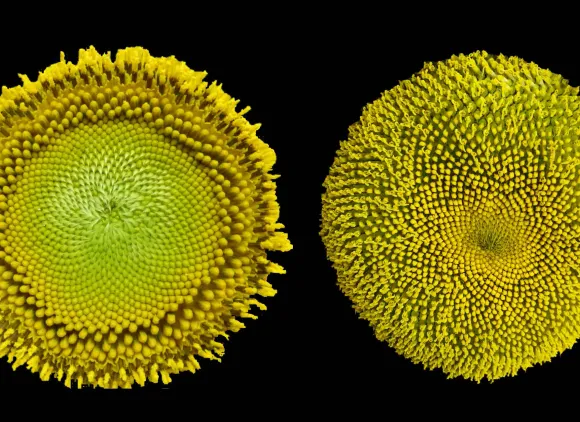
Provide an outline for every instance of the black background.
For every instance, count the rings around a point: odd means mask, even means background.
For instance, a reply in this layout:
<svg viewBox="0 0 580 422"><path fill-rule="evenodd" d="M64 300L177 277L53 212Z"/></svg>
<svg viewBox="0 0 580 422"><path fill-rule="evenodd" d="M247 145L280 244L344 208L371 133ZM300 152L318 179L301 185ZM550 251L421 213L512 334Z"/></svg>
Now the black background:
<svg viewBox="0 0 580 422"><path fill-rule="evenodd" d="M130 17L117 17L95 23L85 19L68 26L56 21L40 29L30 24L22 34L1 45L0 85L13 86L20 83L17 73L25 73L32 79L47 66L59 60L59 51L64 51L70 60L76 61L78 49L94 45L100 53L130 46L144 46L155 56L174 55L195 70L207 70L209 79L221 82L225 91L241 100L240 108L250 105L253 109L245 116L253 123L263 123L258 135L276 151L278 159L273 172L280 175L277 192L281 209L281 219L295 248L290 252L270 254L271 258L285 267L287 274L269 276L279 294L264 301L269 309L225 343L226 351L222 363L202 360L199 373L174 375L171 385L151 384L128 391L106 392L100 389L69 390L57 381L44 382L23 367L13 372L5 358L0 361L0 390L68 397L109 396L128 398L190 397L194 401L240 397L292 407L305 403L322 403L327 398L338 403L358 403L363 409L372 394L399 405L403 398L441 397L440 406L445 406L464 396L529 400L530 394L575 384L580 375L580 352L578 347L514 377L479 384L461 379L448 380L441 371L427 371L399 356L385 344L378 342L366 322L358 319L347 298L340 293L319 235L322 184L341 140L346 139L348 126L359 118L363 106L422 68L424 62L443 60L453 55L483 49L495 54L515 55L563 75L573 85L580 86L580 63L572 50L557 41L540 38L533 40L519 32L500 36L468 37L479 30L468 25L445 34L437 27L418 32L419 22L402 21L402 29L385 30L398 22L394 17L371 24L357 16L333 17L324 13L314 16L283 9L269 12L277 19L257 18L253 21L232 19L223 24L221 14L204 14L185 23L172 21L181 11L171 11L169 23L159 27L156 15L131 21Z"/></svg>

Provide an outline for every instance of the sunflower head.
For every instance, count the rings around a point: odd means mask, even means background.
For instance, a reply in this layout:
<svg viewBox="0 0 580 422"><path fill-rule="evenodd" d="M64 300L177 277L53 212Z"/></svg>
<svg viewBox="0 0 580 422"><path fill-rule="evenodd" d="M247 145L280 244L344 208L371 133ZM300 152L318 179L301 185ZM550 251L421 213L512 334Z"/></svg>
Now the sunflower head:
<svg viewBox="0 0 580 422"><path fill-rule="evenodd" d="M71 386L72 382L105 387L129 387L134 383L170 381L170 374L199 369L197 357L219 359L225 349L218 339L245 326L239 319L252 317L250 306L265 308L254 296L272 296L275 292L267 281L268 273L284 271L266 258L266 250L289 250L291 246L278 221L274 176L269 173L275 161L275 153L255 135L259 125L251 125L236 108L237 103L217 85L204 82L205 73L193 71L175 58L154 58L143 48L120 49L114 60L109 54L100 55L92 48L80 51L78 64L62 61L47 68L34 83L22 75L23 86L2 90L0 103L0 356L7 356L15 368L23 364L46 380L53 376Z"/></svg>
<svg viewBox="0 0 580 422"><path fill-rule="evenodd" d="M372 325L377 337L395 348L397 352L428 368L440 368L451 377L460 376L475 380L500 378L552 358L573 345L580 334L579 231L578 210L580 166L580 102L577 88L570 87L562 77L521 59L478 52L454 57L441 63L427 63L422 71L387 92L365 108L360 121L351 126L348 139L342 143L324 185L321 235L338 276L339 287L353 300L356 311Z"/></svg>

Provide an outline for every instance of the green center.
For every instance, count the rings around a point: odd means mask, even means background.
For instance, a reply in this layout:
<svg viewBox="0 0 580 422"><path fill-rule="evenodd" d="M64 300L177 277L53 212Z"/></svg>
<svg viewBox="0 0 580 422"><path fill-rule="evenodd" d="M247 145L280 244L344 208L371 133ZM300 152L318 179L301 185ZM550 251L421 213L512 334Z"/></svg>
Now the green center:
<svg viewBox="0 0 580 422"><path fill-rule="evenodd" d="M199 274L212 251L212 221L216 216L212 184L188 152L144 124L123 122L110 122L105 124L83 125L68 133L34 157L22 180L12 208L7 214L7 221L12 221L7 234L14 238L15 252L26 262L37 262L33 276L35 284L43 287L47 306L60 314L76 315L91 312L95 315L121 316L127 311L151 317L157 314L157 309L165 310L182 292L187 274Z"/></svg>
<svg viewBox="0 0 580 422"><path fill-rule="evenodd" d="M499 216L487 216L489 217L478 218L472 228L470 235L470 239L472 244L485 253L500 255L507 253L513 249L515 241L513 231L509 223Z"/></svg>

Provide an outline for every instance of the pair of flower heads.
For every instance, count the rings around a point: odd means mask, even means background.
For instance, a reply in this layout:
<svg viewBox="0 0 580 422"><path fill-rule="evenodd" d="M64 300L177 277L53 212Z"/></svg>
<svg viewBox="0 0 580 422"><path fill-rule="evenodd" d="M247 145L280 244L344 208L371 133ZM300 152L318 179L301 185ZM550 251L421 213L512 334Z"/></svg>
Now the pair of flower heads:
<svg viewBox="0 0 580 422"><path fill-rule="evenodd" d="M22 86L3 90L0 99L0 352L15 368L23 365L46 381L53 376L70 387L95 386L113 388L171 381L170 375L199 369L199 359L220 359L225 349L220 339L240 330L255 308L266 309L259 299L276 294L267 276L285 270L267 258L267 251L289 251L292 246L278 219L273 150L259 138L232 97L175 58L155 58L139 47L102 55L92 48L80 51L77 64L61 60L40 73L35 82L22 75ZM407 358L430 369L440 368L450 377L492 381L546 361L571 347L580 336L579 238L578 233L580 100L578 90L558 75L517 58L478 52L431 64L366 106L340 147L323 185L321 237L337 275L338 285L380 339Z"/></svg>

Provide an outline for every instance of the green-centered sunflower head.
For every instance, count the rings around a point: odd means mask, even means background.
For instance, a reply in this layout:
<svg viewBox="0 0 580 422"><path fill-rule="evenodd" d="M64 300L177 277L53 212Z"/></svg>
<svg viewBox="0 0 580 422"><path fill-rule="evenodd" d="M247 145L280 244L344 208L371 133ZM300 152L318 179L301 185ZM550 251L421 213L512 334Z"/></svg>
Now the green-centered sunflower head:
<svg viewBox="0 0 580 422"><path fill-rule="evenodd" d="M580 335L580 311L579 252L580 102L577 91L560 76L517 58L479 52L425 65L424 69L365 107L361 119L350 128L348 139L342 143L324 185L321 235L337 274L340 289L352 299L356 311L371 323L377 337L408 358L431 369L440 368L451 377L494 380L548 360L571 347Z"/></svg>
<svg viewBox="0 0 580 422"><path fill-rule="evenodd" d="M249 307L266 308L253 295L272 296L275 292L267 281L268 273L284 271L266 258L266 250L288 250L292 247L277 221L279 213L271 169L275 161L275 152L256 136L257 125L251 125L235 108L237 103L217 85L204 82L205 73L193 71L175 58L153 58L142 47L120 50L113 61L109 54L100 55L92 48L80 51L78 64L61 61L42 72L35 83L22 75L23 86L4 90L0 98L0 289L0 356L8 356L14 367L25 365L46 381L53 375L67 384L129 387L134 383L170 381L170 374L198 369L197 356L219 359L224 350L219 338L243 328L240 318L254 318Z"/></svg>

